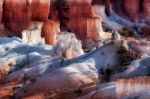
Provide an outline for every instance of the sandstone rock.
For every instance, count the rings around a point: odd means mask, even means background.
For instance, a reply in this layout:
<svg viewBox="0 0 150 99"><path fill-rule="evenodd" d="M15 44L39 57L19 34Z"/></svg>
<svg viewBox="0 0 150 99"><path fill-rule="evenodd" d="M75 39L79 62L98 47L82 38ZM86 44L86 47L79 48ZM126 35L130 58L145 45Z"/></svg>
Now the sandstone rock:
<svg viewBox="0 0 150 99"><path fill-rule="evenodd" d="M138 97L138 99L149 99L150 94L148 90L150 89L149 86L150 86L150 82L149 77L135 77L137 78L125 79L117 80L116 82L106 83L101 85L97 85L99 86L95 91L91 92L84 96L80 97L80 99L107 99L107 98L112 99L122 99L126 98L124 99L134 98Z"/></svg>
<svg viewBox="0 0 150 99"><path fill-rule="evenodd" d="M28 22L6 22L5 24L6 28L7 28L12 31L14 32L14 36L16 34L17 35L21 35L21 32L24 30L32 29L39 28L41 29L43 24L42 22L30 21ZM19 28L18 29L18 27L19 27Z"/></svg>
<svg viewBox="0 0 150 99"><path fill-rule="evenodd" d="M80 5L91 5L92 1L93 0L75 0L77 1L71 0L67 0L69 6Z"/></svg>
<svg viewBox="0 0 150 99"><path fill-rule="evenodd" d="M4 1L4 16L6 16L4 19L5 26L12 31L18 33L19 35L21 31L22 33L22 30L30 29L30 25L31 21L46 21L48 18L49 15L51 19L55 21L57 20L58 21L57 15L53 8L54 7L49 6L55 1L44 0L46 1L40 0L36 1L32 0L31 1L27 0L28 1L19 2L19 0L11 1L8 0ZM101 18L94 13L94 9L92 5L91 4L92 0L81 0L74 1L72 0L68 0L67 2L67 6L68 4L70 8L70 13L66 15L68 16L70 20L67 25L69 30L70 30L73 32L77 33L78 38L83 39L84 37L93 39L94 40L99 40L99 33L102 32L101 23ZM54 22L50 22L49 21L49 26L47 25L47 29L45 24L47 24L48 22L45 22L43 28L43 30L47 30L48 28L48 27L52 28L52 30L53 32L48 35L45 36L46 42L48 44L56 44L56 40L52 40L51 42L50 34L52 37L52 39L55 39L56 34L55 33L61 31L53 28L59 28L59 25L52 25ZM82 23L80 26L80 22ZM60 23L58 22L56 22L56 23ZM17 6L17 10L16 8Z"/></svg>
<svg viewBox="0 0 150 99"><path fill-rule="evenodd" d="M140 54L138 53L143 54L150 55L150 42L145 40L129 40L128 43L129 48L134 52Z"/></svg>
<svg viewBox="0 0 150 99"><path fill-rule="evenodd" d="M76 33L77 38L81 39L82 40L87 39L85 38L90 38L94 40L98 40L100 39L99 36L101 32L103 32L101 25L101 17L95 14L94 9L94 8L91 4L91 0L87 1L88 0L84 1L79 0L77 1L73 1L69 0L68 3L70 9L70 13L67 15L69 19L69 22L67 23L68 29L72 32Z"/></svg>
<svg viewBox="0 0 150 99"><path fill-rule="evenodd" d="M0 0L0 31L4 30L4 24L2 24L3 12L3 0Z"/></svg>
<svg viewBox="0 0 150 99"><path fill-rule="evenodd" d="M7 86L2 86L0 89L0 98L4 98L2 99L7 98L9 98L13 96L15 92L16 92L20 89L18 88L21 88L22 85L9 85Z"/></svg>
<svg viewBox="0 0 150 99"><path fill-rule="evenodd" d="M150 0L143 0L143 4L144 16L149 17L150 17L150 7L149 9L150 5Z"/></svg>
<svg viewBox="0 0 150 99"><path fill-rule="evenodd" d="M17 35L21 35L21 32L24 30L30 29L41 28L42 27L42 23L38 22L30 21L28 22L7 22L4 24L6 27L7 28L13 32L15 32L12 34Z"/></svg>
<svg viewBox="0 0 150 99"><path fill-rule="evenodd" d="M112 76L112 80L124 79L123 78L125 79L130 78L140 77L147 76L149 73L150 65L148 64L150 60L150 57L146 55L143 55L140 59L134 60L136 61L130 62L132 63L125 67L128 68L122 72L119 72Z"/></svg>
<svg viewBox="0 0 150 99"><path fill-rule="evenodd" d="M109 82L111 83L100 84L96 86L98 86L97 89L92 91L85 95L80 97L80 99L92 99L90 98L95 99L108 99L106 98L112 99L116 99L116 90L115 89L116 87L114 82Z"/></svg>
<svg viewBox="0 0 150 99"><path fill-rule="evenodd" d="M49 10L50 5L50 1L48 0L35 0L37 1L33 0L24 0L21 2L18 0L9 1L11 0L5 0L4 3L4 16L6 16L5 18L5 22L27 22L31 20L42 21L48 20Z"/></svg>
<svg viewBox="0 0 150 99"><path fill-rule="evenodd" d="M148 0L131 0L133 1L127 0L116 0L115 2L115 0L111 2L114 4L111 4L115 6L113 7L117 10L114 10L121 16L126 16L131 20L145 19L145 17L149 17L149 12L150 14L149 7L150 4L149 3L150 1ZM121 5L123 6L120 6Z"/></svg>
<svg viewBox="0 0 150 99"><path fill-rule="evenodd" d="M79 18L71 19L69 23L68 22L68 26L72 32L74 32L79 39L84 40L86 38L90 38L97 41L100 40L100 36L102 32L103 34L103 31L101 25L101 19L97 18L86 18L83 17Z"/></svg>
<svg viewBox="0 0 150 99"><path fill-rule="evenodd" d="M29 7L30 6L30 2L27 0L23 0L21 3L20 0L12 0L14 1L10 0L4 0L4 7L3 9L5 18L4 16L4 22L27 22L31 20L31 15L32 13Z"/></svg>
<svg viewBox="0 0 150 99"><path fill-rule="evenodd" d="M9 30L14 32L14 35L21 35L21 33L22 31L30 28L30 22L18 22L20 23L16 22L6 22L5 25L5 27L9 29ZM18 29L18 27L19 27L19 28Z"/></svg>
<svg viewBox="0 0 150 99"><path fill-rule="evenodd" d="M3 31L4 29L4 24L0 24L0 31ZM5 35L5 34L4 33L4 35Z"/></svg>
<svg viewBox="0 0 150 99"><path fill-rule="evenodd" d="M59 69L50 73L44 75L39 78L33 83L28 84L24 86L23 90L26 90L26 92L24 92L20 90L16 95L18 97L27 96L31 96L37 94L44 93L50 96L53 94L61 93L65 91L64 90L74 89L78 89L80 85L81 87L86 86L98 80L98 75L96 71L98 69L102 68L105 70L108 66L109 63L109 68L114 68L112 67L117 65L119 60L118 60L116 52L118 51L118 43L115 44L111 45L109 45L109 44L101 48L100 48L92 53L88 54L88 56L84 58L82 58L82 56L77 59L79 60L75 62L78 64L71 64L66 67L62 68ZM38 73L38 71L36 72L31 71L33 72L29 73L26 73L29 78ZM110 55L107 57L106 56L101 54L101 52L105 52L103 53ZM105 60L107 59L107 62L105 61L105 64L103 60ZM22 72L21 71L17 73L24 73ZM56 82L56 81L61 83L53 83ZM18 76L23 74L18 74L17 77ZM28 76L32 74L32 76ZM50 68L53 69L55 68ZM50 85L48 84L51 83ZM49 92L51 93L46 93ZM81 69L82 68L84 69ZM14 77L15 78L15 75Z"/></svg>
<svg viewBox="0 0 150 99"><path fill-rule="evenodd" d="M70 19L74 18L72 19L79 17L94 17L93 14L93 10L94 10L93 6L89 5L83 5L81 2L81 5L78 5L78 2L76 5L72 6L69 7L70 12L66 14L69 14L67 15Z"/></svg>
<svg viewBox="0 0 150 99"><path fill-rule="evenodd" d="M35 45L33 44L44 44L44 38L41 37L41 29L36 29L32 30L24 30L22 33L22 39L23 43L31 44Z"/></svg>
<svg viewBox="0 0 150 99"><path fill-rule="evenodd" d="M19 35L22 31L22 30L29 29L30 29L30 28L29 24L30 26L31 21L44 21L48 20L50 3L49 0L35 0L37 1L33 0L24 0L21 2L18 0L9 1L11 0L5 0L4 3L3 12L4 10L4 16L7 16L3 18L3 20L7 28L14 32L18 32Z"/></svg>
<svg viewBox="0 0 150 99"><path fill-rule="evenodd" d="M57 38L56 40L57 34L58 33L60 32L59 24L53 21L50 20L45 22L44 21L42 29L42 33L44 36L46 44L52 45L56 45L57 43Z"/></svg>
<svg viewBox="0 0 150 99"><path fill-rule="evenodd" d="M140 78L136 78L132 79L134 78L128 79L118 80L116 83L116 93L117 99L126 98L128 98L131 97L129 98L140 97L138 98L141 99L143 98L140 98L142 95L143 94L149 90L150 90L150 82L149 77L138 77ZM147 97L146 99L148 99Z"/></svg>
<svg viewBox="0 0 150 99"><path fill-rule="evenodd" d="M132 18L133 19L134 19L138 18L139 14L139 8L140 10L139 4L140 6L139 2L140 4L139 0L131 0L133 1L129 0L123 0L123 2L122 2L124 6L123 7L127 15L128 16Z"/></svg>
<svg viewBox="0 0 150 99"><path fill-rule="evenodd" d="M63 56L67 59L71 59L77 57L78 57L84 54L84 52L82 48L81 42L82 41L78 40L77 39L73 33L65 32L60 32L57 37L57 44L58 48L57 52L59 56Z"/></svg>
<svg viewBox="0 0 150 99"><path fill-rule="evenodd" d="M31 4L32 14L32 18L30 19L38 21L44 21L48 20L48 17L50 13L50 10L49 12L51 4L50 3L51 0L31 0Z"/></svg>
<svg viewBox="0 0 150 99"><path fill-rule="evenodd" d="M3 11L3 0L0 0L0 25L2 21Z"/></svg>

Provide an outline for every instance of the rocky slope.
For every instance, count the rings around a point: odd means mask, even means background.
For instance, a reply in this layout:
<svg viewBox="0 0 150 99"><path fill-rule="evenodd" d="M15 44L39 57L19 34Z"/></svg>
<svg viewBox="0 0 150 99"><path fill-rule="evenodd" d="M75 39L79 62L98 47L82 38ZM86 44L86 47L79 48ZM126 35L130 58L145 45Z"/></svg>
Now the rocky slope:
<svg viewBox="0 0 150 99"><path fill-rule="evenodd" d="M59 37L59 41L57 46L39 45L32 45L23 43L19 38L1 38L0 41L1 45L0 72L1 87L0 88L0 98L9 98L13 97L17 99L19 98L32 99L38 98L41 99L49 98L50 97L55 99L59 98L70 99L70 98L75 99L79 97L82 99L89 99L92 97L95 99L99 98L101 99L105 99L105 97L115 98L116 96L115 94L121 99L124 97L124 93L129 92L128 95L130 97L135 97L139 95L139 97L148 97L149 94L146 91L149 85L149 77L143 78L137 78L133 84L135 89L138 85L143 86L143 90L142 89L137 92L134 92L138 95L132 95L132 91L130 92L129 87L123 84L130 83L134 82L134 79L129 80L118 80L121 79L126 79L136 77L143 77L149 75L149 45L147 45L148 41L137 41L140 42L136 44L136 50L134 46L137 40L124 40L124 42L121 40L114 40L106 43L100 47L93 51L84 55L83 51L81 46L75 46L82 44L76 40L78 39L73 38L73 34L68 33L61 33ZM143 48L148 50L145 52L143 52ZM119 92L122 88L127 89ZM144 43L144 46L141 46L141 43ZM145 84L146 82L147 86L144 86ZM138 54L138 59L136 58ZM101 96L103 93L103 97ZM125 52L124 47L126 50Z"/></svg>
<svg viewBox="0 0 150 99"><path fill-rule="evenodd" d="M149 0L74 0L24 0L21 2L18 0L0 0L0 36L4 38L0 38L0 98L3 99L54 99L110 99L130 99L134 98L143 99L149 99L150 94L149 93L150 80L149 76L150 72L150 66L149 62L150 58L149 23ZM147 31L141 33L134 28L139 28ZM18 37L22 35L22 39ZM12 36L19 36L17 37L10 37Z"/></svg>

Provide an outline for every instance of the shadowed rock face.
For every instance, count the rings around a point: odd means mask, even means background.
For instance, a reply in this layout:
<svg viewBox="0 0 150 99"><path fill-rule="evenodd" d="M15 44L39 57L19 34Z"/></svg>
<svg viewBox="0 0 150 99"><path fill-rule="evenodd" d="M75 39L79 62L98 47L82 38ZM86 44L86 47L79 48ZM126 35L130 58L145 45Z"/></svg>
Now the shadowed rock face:
<svg viewBox="0 0 150 99"><path fill-rule="evenodd" d="M150 7L149 9L150 4L150 0L131 0L133 1L129 0L115 0L117 1L113 2L115 6L114 6L116 10L117 13L121 15L125 15L127 17L132 20L143 19L147 19L145 18L150 17ZM123 5L121 6L118 5Z"/></svg>
<svg viewBox="0 0 150 99"><path fill-rule="evenodd" d="M139 28L146 33L149 33L150 31L150 25L149 27L150 21L150 0L93 0L93 4L95 4L99 6L104 6L105 8L105 12L107 16L108 17L115 22L122 25L126 27L126 26L129 27L133 27L135 24L139 26L137 27L141 27Z"/></svg>
<svg viewBox="0 0 150 99"><path fill-rule="evenodd" d="M132 19L135 20L136 18L143 17L149 17L150 15L150 7L149 9L150 4L150 0L131 0L133 1L129 0L93 0L93 2L91 3L96 4L105 4L106 8L110 7L111 3L114 7L116 13L117 12L118 14L127 16L127 17ZM108 9L107 9L105 10L110 10Z"/></svg>

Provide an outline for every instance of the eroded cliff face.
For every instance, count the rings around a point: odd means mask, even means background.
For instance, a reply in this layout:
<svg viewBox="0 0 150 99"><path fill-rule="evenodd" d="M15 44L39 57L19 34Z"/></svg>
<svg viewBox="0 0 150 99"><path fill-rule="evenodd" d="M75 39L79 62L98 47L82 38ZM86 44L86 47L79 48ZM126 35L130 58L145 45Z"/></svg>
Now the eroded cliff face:
<svg viewBox="0 0 150 99"><path fill-rule="evenodd" d="M115 22L125 27L132 27L136 26L146 33L150 34L150 18L149 14L150 16L150 10L149 12L150 8L149 9L150 5L150 0L102 0L104 1L100 0L93 0L93 2L92 3L97 5L100 6L104 6L105 8L105 13L107 16L108 17ZM99 10L98 8L97 10ZM108 22L108 19L107 20Z"/></svg>
<svg viewBox="0 0 150 99"><path fill-rule="evenodd" d="M42 34L45 38L46 45L47 44L52 45L56 45L57 43L57 33L61 32L60 31L59 24L57 22L53 21L49 21L51 20L44 22L43 25L42 30Z"/></svg>
<svg viewBox="0 0 150 99"><path fill-rule="evenodd" d="M150 7L149 9L150 4L150 0L131 0L133 1L129 0L116 0L118 1L113 2L115 1L111 2L114 4L114 8L116 9L120 9L115 11L117 12L117 13L121 15L121 13L123 13L122 15L124 15L130 19L134 21L138 19L143 19L150 16ZM118 6L121 5L123 6Z"/></svg>
<svg viewBox="0 0 150 99"><path fill-rule="evenodd" d="M2 4L3 6L3 1L1 0L0 3L0 30L3 30L4 26L3 28L3 24L1 24L2 20L3 12Z"/></svg>
<svg viewBox="0 0 150 99"><path fill-rule="evenodd" d="M146 16L150 16L150 0L142 0L144 1L143 4L144 15Z"/></svg>
<svg viewBox="0 0 150 99"><path fill-rule="evenodd" d="M99 40L100 38L100 33L104 32L103 31L101 25L101 19L102 21L101 17L95 14L93 6L91 5L91 1L93 0L87 0L87 2L83 1L82 3L82 0L78 0L73 2L71 2L71 0L68 3L70 10L70 14L69 12L67 16L70 18L68 19L70 19L68 23L67 22L68 30L69 28L72 32L76 33L76 34L78 38L83 40L87 38L90 38L94 40Z"/></svg>
<svg viewBox="0 0 150 99"><path fill-rule="evenodd" d="M113 11L118 15L125 19L132 22L133 24L137 22L142 23L142 29L147 32L149 32L150 28L149 24L150 24L149 18L150 14L149 7L149 0L131 0L133 1L127 0L102 0L104 1L98 0L99 1L93 0L67 0L66 5L68 7L69 11L65 14L60 11L57 11L54 6L56 0L25 0L21 1L17 0L9 1L11 0L1 0L0 5L0 24L0 29L3 30L4 26L15 33L15 35L21 35L22 30L35 29L31 26L33 26L32 22L39 21L44 23L48 23L50 19L50 21L55 23L53 27L53 25L49 25L47 29L49 29L49 30L43 29L48 32L45 34L52 35L57 35L59 29L61 32L62 22L63 21L64 21L66 26L64 30L75 33L78 39L85 41L85 39L92 39L93 41L97 41L102 39L104 34L101 24L102 19L103 20L108 21L108 18L104 19L103 18L99 13L98 15L96 10L95 12L95 6L92 4L99 4L105 6L105 10L106 16L111 16L112 11ZM53 36L49 36L45 38L47 44L55 44L51 42L55 42ZM62 17L59 16L63 14L65 18L69 18L65 22ZM50 33L50 30L53 31L53 33ZM46 27L44 24L42 28ZM115 26L119 28L119 25Z"/></svg>
<svg viewBox="0 0 150 99"><path fill-rule="evenodd" d="M48 20L49 10L50 3L49 0L35 0L37 1L33 0L24 0L20 2L20 0L12 0L14 1L8 0L4 0L3 3L3 21L6 27L12 31L18 33L19 35L21 31L25 29L29 29L30 27L30 22L33 21L44 21Z"/></svg>
<svg viewBox="0 0 150 99"><path fill-rule="evenodd" d="M3 12L3 8L2 7L3 3L4 2L0 1L0 22L1 24Z"/></svg>
<svg viewBox="0 0 150 99"><path fill-rule="evenodd" d="M44 32L43 33L42 35L45 35L45 39L47 44L56 44L56 39L51 35L57 35L58 32L60 32L60 30L62 18L59 17L60 13L63 14L59 11L56 11L54 3L57 1L55 0L24 0L20 2L19 0L12 0L14 1L6 0L2 0L1 3L1 13L0 18L3 23L5 26L5 27L14 32L16 33L14 34L20 35L23 30L32 29L32 22L35 21L40 21L44 23L42 28ZM83 40L87 38L89 38L93 40L100 40L100 33L104 32L103 31L101 25L101 17L95 14L94 9L91 3L93 1L91 0L67 0L67 4L66 4L69 8L69 13L67 13L63 16L70 18L69 19L66 23L65 22L66 26L65 30L69 31L74 32L79 39ZM49 24L49 25L47 24L48 22ZM54 23L56 24L51 24Z"/></svg>

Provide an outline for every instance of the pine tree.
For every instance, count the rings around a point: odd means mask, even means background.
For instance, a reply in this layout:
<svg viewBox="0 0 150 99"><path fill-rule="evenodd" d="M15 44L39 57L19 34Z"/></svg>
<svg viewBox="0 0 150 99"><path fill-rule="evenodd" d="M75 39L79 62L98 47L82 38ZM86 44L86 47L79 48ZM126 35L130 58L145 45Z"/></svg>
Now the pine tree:
<svg viewBox="0 0 150 99"><path fill-rule="evenodd" d="M69 13L69 6L67 4L67 0L56 0L54 4L54 10L57 10L58 11L58 15L60 22L60 28L63 29L68 26L66 24L69 20L69 19L66 14Z"/></svg>

